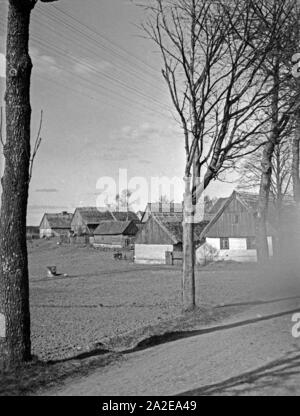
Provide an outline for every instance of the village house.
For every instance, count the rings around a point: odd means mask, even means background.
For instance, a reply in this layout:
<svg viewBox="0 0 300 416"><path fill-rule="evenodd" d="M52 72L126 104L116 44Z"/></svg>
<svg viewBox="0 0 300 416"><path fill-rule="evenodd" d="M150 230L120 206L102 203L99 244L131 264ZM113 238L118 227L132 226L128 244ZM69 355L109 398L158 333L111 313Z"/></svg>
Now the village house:
<svg viewBox="0 0 300 416"><path fill-rule="evenodd" d="M113 212L106 210L100 210L95 207L90 207L86 208L76 208L71 224L72 233L79 236L82 235L86 235L93 236L96 229L102 221L133 221L139 224L139 220L136 214L132 212Z"/></svg>
<svg viewBox="0 0 300 416"><path fill-rule="evenodd" d="M99 225L94 232L94 236L90 238L90 242L96 247L119 248L129 248L134 242L135 237L138 231L138 227L136 225L134 221L103 221Z"/></svg>
<svg viewBox="0 0 300 416"><path fill-rule="evenodd" d="M240 262L257 262L256 237L256 221L259 196L254 194L235 192L228 199L220 198L210 212L213 215L209 223L202 232L202 238L206 241L197 254L197 260L202 263L206 260L228 260ZM268 243L270 256L273 256L277 232L274 223L274 212L272 215L272 207L270 207L270 215L267 223Z"/></svg>
<svg viewBox="0 0 300 416"><path fill-rule="evenodd" d="M71 222L74 215L67 212L61 212L63 213L51 214L45 213L40 224L39 229L40 238L45 238L58 237L66 235L70 232L71 228Z"/></svg>
<svg viewBox="0 0 300 416"><path fill-rule="evenodd" d="M183 229L182 225L183 219L182 213L166 213L160 212L152 214L137 235L135 242L135 251L134 255L135 263L142 264L171 264L182 263L182 258L183 244L182 239ZM195 225L195 242L197 246L201 246L201 233L207 224L207 220Z"/></svg>

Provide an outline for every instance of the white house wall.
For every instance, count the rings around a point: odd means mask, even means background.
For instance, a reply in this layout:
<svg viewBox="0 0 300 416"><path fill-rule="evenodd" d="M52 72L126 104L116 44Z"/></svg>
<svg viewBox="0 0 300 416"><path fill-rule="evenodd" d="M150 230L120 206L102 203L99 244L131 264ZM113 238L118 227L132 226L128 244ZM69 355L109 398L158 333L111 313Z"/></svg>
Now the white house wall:
<svg viewBox="0 0 300 416"><path fill-rule="evenodd" d="M40 229L40 236L41 240L43 238L49 238L53 236L53 232L52 229Z"/></svg>
<svg viewBox="0 0 300 416"><path fill-rule="evenodd" d="M250 262L257 262L257 254L256 250L247 250L247 238L229 238L229 250L221 250L220 247L221 242L220 238L207 238L205 245L197 251L196 256L199 263L205 262L205 258L209 251L209 247L212 247L215 251L214 255L213 260L220 261L224 260L225 261ZM212 259L209 258L210 262Z"/></svg>
<svg viewBox="0 0 300 416"><path fill-rule="evenodd" d="M135 244L135 263L140 264L166 264L166 252L173 252L173 245L151 245Z"/></svg>

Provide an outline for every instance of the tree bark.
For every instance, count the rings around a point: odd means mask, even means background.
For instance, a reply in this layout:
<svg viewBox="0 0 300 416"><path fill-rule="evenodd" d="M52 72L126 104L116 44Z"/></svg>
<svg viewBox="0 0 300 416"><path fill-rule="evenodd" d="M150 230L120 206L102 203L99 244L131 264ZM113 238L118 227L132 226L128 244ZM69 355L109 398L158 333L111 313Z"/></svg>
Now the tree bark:
<svg viewBox="0 0 300 416"><path fill-rule="evenodd" d="M294 138L292 144L292 157L293 159L292 164L292 173L293 187L293 191L294 199L297 204L300 204L300 111L298 110L296 114L296 126ZM298 85L298 89L300 92L300 85Z"/></svg>
<svg viewBox="0 0 300 416"><path fill-rule="evenodd" d="M276 64L274 65L273 88L271 110L272 114L271 129L271 133L269 139L264 148L261 165L262 170L258 208L257 235L257 247L258 263L265 263L269 258L269 252L267 236L267 221L272 173L272 161L275 149L279 139L279 91L280 83L279 74L280 68L278 58Z"/></svg>
<svg viewBox="0 0 300 416"><path fill-rule="evenodd" d="M0 338L0 366L7 367L18 365L31 359L30 324L28 264L26 237L26 221L29 183L31 110L30 101L30 82L32 65L28 50L30 17L31 11L35 4L34 0L10 0L9 5L7 35L7 48L6 93L5 97L6 105L6 143L4 147L5 168L2 180L2 194L0 232L0 312L5 316L6 328L5 338Z"/></svg>
<svg viewBox="0 0 300 416"><path fill-rule="evenodd" d="M185 179L184 209L183 222L183 269L182 292L182 299L183 309L186 311L192 310L196 307L195 284L195 261L194 238L194 228L192 200L191 183L191 177Z"/></svg>

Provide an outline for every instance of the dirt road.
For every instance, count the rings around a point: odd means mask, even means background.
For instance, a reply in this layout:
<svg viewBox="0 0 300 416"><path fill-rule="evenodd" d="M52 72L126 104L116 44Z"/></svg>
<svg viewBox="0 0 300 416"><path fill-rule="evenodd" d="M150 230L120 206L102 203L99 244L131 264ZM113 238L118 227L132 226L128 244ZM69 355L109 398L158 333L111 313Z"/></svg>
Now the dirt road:
<svg viewBox="0 0 300 416"><path fill-rule="evenodd" d="M300 373L299 366L300 356L299 352L300 340L292 337L292 316L298 305L295 301L253 309L252 313L253 323L245 322L246 317L240 317L241 323L229 324L223 328L217 328L197 336L186 334L185 338L141 351L126 354L121 362L100 370L80 380L75 380L59 390L52 391L47 394L56 395L93 395L97 396L108 395L128 396L133 395L173 395L187 393L191 395L212 394L237 394L248 391L264 394L281 393L286 394L292 393L300 393L299 383ZM292 381L289 379L287 371L291 371ZM263 386L259 387L260 380L264 382ZM256 315L258 311L262 312L261 316Z"/></svg>

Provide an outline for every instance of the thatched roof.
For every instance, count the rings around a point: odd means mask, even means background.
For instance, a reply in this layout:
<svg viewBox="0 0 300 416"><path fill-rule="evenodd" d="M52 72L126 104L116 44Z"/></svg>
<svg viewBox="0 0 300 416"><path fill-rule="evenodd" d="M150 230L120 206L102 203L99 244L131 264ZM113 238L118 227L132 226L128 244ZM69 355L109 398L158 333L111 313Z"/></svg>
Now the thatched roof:
<svg viewBox="0 0 300 416"><path fill-rule="evenodd" d="M96 229L94 233L94 235L120 235L125 234L125 233L128 228L134 222L130 221L104 221L100 223L100 224Z"/></svg>
<svg viewBox="0 0 300 416"><path fill-rule="evenodd" d="M67 213L51 214L47 214L47 212L44 216L44 218L46 218L51 229L71 229L71 223L73 216L73 214Z"/></svg>
<svg viewBox="0 0 300 416"><path fill-rule="evenodd" d="M131 221L140 222L136 214L132 212L112 212L108 210L100 210L95 207L88 207L86 208L77 208L76 212L79 212L83 220L86 225L95 225L99 224L103 221Z"/></svg>

